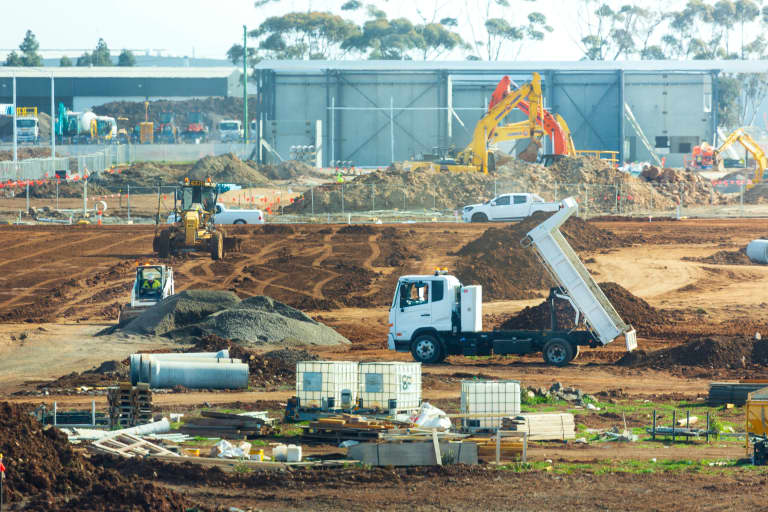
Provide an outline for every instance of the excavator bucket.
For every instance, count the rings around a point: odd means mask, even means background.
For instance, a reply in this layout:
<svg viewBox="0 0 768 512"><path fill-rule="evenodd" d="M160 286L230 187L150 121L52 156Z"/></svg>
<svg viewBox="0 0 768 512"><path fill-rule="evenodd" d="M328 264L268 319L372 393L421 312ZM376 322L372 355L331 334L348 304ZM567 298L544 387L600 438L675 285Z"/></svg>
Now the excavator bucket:
<svg viewBox="0 0 768 512"><path fill-rule="evenodd" d="M524 161L529 162L535 162L538 156L538 152L542 145L541 140L532 137L528 145L523 151L518 154L517 158Z"/></svg>

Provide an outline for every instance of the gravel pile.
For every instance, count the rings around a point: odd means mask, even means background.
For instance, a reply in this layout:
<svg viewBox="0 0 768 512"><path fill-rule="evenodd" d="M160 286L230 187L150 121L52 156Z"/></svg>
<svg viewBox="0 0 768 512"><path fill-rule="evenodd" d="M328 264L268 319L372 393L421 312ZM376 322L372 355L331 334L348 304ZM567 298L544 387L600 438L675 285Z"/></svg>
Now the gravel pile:
<svg viewBox="0 0 768 512"><path fill-rule="evenodd" d="M195 324L203 320L213 313L235 305L241 301L234 293L226 291L196 290L185 290L165 300L153 307L149 308L122 329L128 332L142 334L163 335L175 330Z"/></svg>

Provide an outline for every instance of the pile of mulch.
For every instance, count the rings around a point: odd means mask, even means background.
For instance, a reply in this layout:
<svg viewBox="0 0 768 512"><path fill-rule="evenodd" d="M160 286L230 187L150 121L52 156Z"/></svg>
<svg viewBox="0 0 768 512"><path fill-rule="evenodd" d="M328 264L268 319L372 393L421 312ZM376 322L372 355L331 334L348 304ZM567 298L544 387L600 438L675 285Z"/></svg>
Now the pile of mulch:
<svg viewBox="0 0 768 512"><path fill-rule="evenodd" d="M549 217L550 213L539 212L518 223L499 228L489 228L478 238L468 243L457 251L456 255L461 256L456 265L455 274L464 284L482 284L484 299L528 299L540 296L540 290L556 285L543 266L533 248L522 246L520 242L528 232ZM632 238L619 236L609 231L597 227L577 217L572 217L559 229L565 238L576 251L595 251L628 246L637 241Z"/></svg>
<svg viewBox="0 0 768 512"><path fill-rule="evenodd" d="M195 505L173 490L160 487L140 477L126 478L116 471L93 464L89 459L74 451L65 434L53 427L44 428L30 413L29 407L5 402L0 404L0 453L4 455L3 462L7 469L4 483L5 501L14 509L56 511L100 511L105 510L124 511L147 510L166 512L190 509Z"/></svg>
<svg viewBox="0 0 768 512"><path fill-rule="evenodd" d="M604 282L598 284L625 323L631 324L642 336L657 333L661 327L671 325L676 316L676 312L660 310L653 307L641 298L636 296L616 283L610 282ZM550 329L550 310L549 301L545 300L537 306L527 307L517 314L507 319L499 325L499 330L532 329ZM563 300L555 300L555 306L558 329L573 329L574 311L570 304Z"/></svg>
<svg viewBox="0 0 768 512"><path fill-rule="evenodd" d="M722 250L709 256L703 257L683 257L682 259L686 261L692 261L711 264L740 265L752 265L756 264L747 257L746 248L742 248L734 251Z"/></svg>
<svg viewBox="0 0 768 512"><path fill-rule="evenodd" d="M260 388L295 384L296 368L296 362L317 360L318 356L302 349L285 348L271 351L262 354L246 348L236 342L213 335L208 335L198 340L187 352L215 352L228 348L231 357L240 359L249 364L249 385Z"/></svg>
<svg viewBox="0 0 768 512"><path fill-rule="evenodd" d="M691 366L716 369L731 368L740 368L752 365L763 365L768 364L768 341L758 340L741 337L704 337L673 347L650 352L636 350L626 354L614 364L627 367L667 369L682 366Z"/></svg>

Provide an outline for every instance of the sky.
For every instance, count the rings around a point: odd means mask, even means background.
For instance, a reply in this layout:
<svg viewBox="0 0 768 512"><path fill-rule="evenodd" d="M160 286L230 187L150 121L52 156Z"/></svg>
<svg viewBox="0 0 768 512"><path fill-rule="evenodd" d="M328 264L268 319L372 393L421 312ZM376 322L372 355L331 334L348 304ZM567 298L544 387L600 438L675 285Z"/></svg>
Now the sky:
<svg viewBox="0 0 768 512"><path fill-rule="evenodd" d="M52 52L44 52L45 57L58 57L62 49L76 49L70 55L79 55L83 49L92 49L100 38L104 38L111 49L164 50L163 55L225 58L225 52L234 43L242 40L242 24L255 28L267 17L294 11L315 10L329 10L360 22L368 18L362 11L357 15L338 10L343 1L315 0L281 0L257 9L252 0L136 0L121 2L113 0L0 0L13 5L13 23L5 23L0 33L0 49L14 49L21 42L28 28L35 33L42 49L56 49ZM572 24L580 0L538 0L534 2L514 0L523 9L519 20L509 18L509 10L505 15L510 23L520 24L529 10L543 11L554 30L543 43L528 43L519 56L519 60L577 60L582 55L575 43L579 32ZM405 16L414 22L420 22L419 11L426 19L452 17L459 19L459 31L465 39L472 40L471 26L480 27L482 23L478 15L478 6L486 0L376 0L375 5L391 17ZM449 56L460 60L464 55L456 54ZM510 61L516 55L506 55Z"/></svg>

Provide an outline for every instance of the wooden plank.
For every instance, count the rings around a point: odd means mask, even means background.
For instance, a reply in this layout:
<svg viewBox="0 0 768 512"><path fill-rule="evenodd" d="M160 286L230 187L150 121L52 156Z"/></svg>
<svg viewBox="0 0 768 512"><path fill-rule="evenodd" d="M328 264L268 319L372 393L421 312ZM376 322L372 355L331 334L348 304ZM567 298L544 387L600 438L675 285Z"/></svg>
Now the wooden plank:
<svg viewBox="0 0 768 512"><path fill-rule="evenodd" d="M440 447L436 431L432 431L432 436L433 446L434 450L436 463L438 466L442 466L442 461Z"/></svg>

